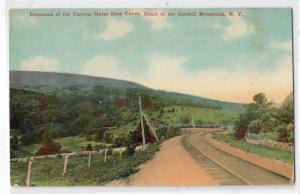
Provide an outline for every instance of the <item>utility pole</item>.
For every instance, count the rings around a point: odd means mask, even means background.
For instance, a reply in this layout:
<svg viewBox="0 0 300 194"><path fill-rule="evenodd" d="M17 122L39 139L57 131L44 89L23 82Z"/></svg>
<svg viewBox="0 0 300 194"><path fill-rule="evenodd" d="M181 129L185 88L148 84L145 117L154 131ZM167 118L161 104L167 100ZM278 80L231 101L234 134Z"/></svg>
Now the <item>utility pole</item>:
<svg viewBox="0 0 300 194"><path fill-rule="evenodd" d="M140 115L140 119L142 131L142 150L146 149L145 148L145 134L144 129L143 116L142 107L141 98L139 94L139 103Z"/></svg>

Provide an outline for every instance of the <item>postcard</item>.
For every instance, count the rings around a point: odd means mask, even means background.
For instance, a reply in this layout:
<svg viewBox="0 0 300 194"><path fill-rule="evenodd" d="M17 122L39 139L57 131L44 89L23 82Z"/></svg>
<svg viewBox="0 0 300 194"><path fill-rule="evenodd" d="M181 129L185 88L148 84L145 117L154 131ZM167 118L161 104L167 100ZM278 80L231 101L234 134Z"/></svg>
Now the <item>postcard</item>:
<svg viewBox="0 0 300 194"><path fill-rule="evenodd" d="M9 18L10 143L11 186L15 187L82 186L205 186L228 185L294 185L295 147L293 72L293 13L291 8L144 8L137 9L119 8L101 8L29 9L10 9Z"/></svg>

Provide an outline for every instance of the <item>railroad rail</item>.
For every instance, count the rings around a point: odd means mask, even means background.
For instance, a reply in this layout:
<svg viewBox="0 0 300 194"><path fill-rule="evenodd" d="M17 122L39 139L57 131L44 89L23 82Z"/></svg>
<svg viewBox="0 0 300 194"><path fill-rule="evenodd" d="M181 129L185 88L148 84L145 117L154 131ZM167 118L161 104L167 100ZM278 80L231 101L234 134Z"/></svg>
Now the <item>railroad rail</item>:
<svg viewBox="0 0 300 194"><path fill-rule="evenodd" d="M219 181L221 185L284 185L294 183L289 179L280 175L248 162L247 161L220 150L209 143L206 137L206 134L217 131L215 130L210 132L206 130L207 131L199 131L186 133L182 138L182 142L187 151L189 151L192 156L211 176Z"/></svg>

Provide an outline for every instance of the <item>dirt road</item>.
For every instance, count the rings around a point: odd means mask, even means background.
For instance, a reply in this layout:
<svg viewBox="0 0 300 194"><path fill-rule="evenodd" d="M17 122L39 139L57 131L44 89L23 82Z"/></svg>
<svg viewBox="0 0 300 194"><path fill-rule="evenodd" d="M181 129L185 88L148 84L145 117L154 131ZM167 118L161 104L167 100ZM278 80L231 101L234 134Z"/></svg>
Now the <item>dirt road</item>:
<svg viewBox="0 0 300 194"><path fill-rule="evenodd" d="M217 181L210 177L207 173L190 155L185 149L181 142L182 135L178 137L172 138L164 142L161 147L160 151L156 154L154 158L142 166L140 171L133 175L123 180L117 180L112 182L108 184L108 186L117 185L124 186L128 185L139 186L162 186L193 185L215 185L219 184Z"/></svg>

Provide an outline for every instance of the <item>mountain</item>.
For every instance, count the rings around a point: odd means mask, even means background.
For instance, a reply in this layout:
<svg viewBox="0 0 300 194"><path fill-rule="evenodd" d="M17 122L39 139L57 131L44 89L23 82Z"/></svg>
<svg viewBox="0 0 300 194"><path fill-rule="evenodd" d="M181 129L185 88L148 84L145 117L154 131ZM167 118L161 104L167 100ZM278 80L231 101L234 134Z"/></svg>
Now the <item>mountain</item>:
<svg viewBox="0 0 300 194"><path fill-rule="evenodd" d="M171 92L159 91L159 92L161 96L170 98L175 100L188 101L195 104L204 104L211 107L221 107L224 109L237 109L241 110L244 109L244 104L241 103L227 102L219 100L210 99L208 98L202 97L186 94L179 93L175 92Z"/></svg>
<svg viewBox="0 0 300 194"><path fill-rule="evenodd" d="M106 78L98 77L83 75L76 74L60 73L48 72L26 71L10 71L10 75L9 77L11 86L29 86L33 87L42 86L47 86L64 87L76 85L100 86L107 87L127 88L132 88L147 89L147 87L133 82L121 80Z"/></svg>
<svg viewBox="0 0 300 194"><path fill-rule="evenodd" d="M38 92L42 92L46 91L49 92L55 88L62 88L58 94L63 95L69 94L70 95L75 95L71 91L65 88L73 86L79 86L81 89L76 93L82 95L82 96L89 95L90 90L86 87L80 87L83 86L89 86L89 88L95 86L101 86L105 88L111 88L113 94L118 95L121 93L118 89L126 90L129 89L133 89L138 90L143 93L144 92L154 95L154 94L160 98L169 99L176 104L180 104L201 105L204 107L208 107L220 109L244 110L243 106L244 104L228 102L217 100L196 96L174 92L170 92L159 90L155 90L134 82L122 80L113 79L109 78L97 77L75 74L60 73L48 72L26 71L10 71L10 85L11 89L21 89L30 90Z"/></svg>

